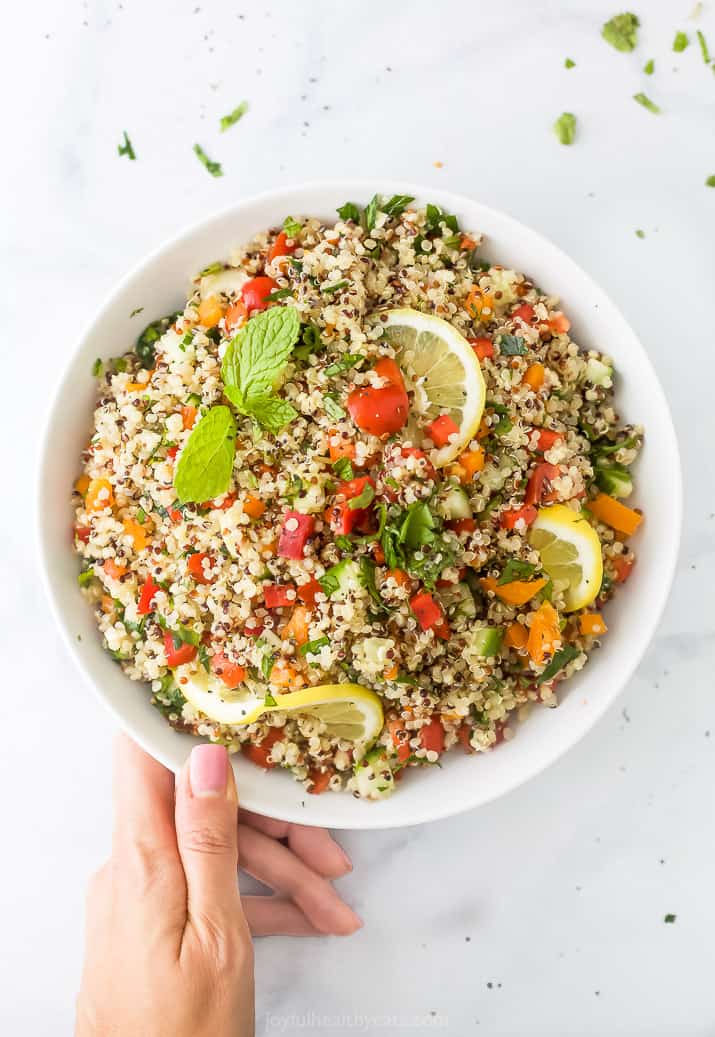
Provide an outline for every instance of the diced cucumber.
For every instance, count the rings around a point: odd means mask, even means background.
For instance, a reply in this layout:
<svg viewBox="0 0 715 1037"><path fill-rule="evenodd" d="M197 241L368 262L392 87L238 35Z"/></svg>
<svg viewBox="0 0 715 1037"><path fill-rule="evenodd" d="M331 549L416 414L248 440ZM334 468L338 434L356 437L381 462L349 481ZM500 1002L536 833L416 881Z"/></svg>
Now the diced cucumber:
<svg viewBox="0 0 715 1037"><path fill-rule="evenodd" d="M386 750L381 746L377 746L368 752L364 758L355 764L352 784L361 797L374 800L385 798L391 794L394 789L394 776L388 762Z"/></svg>
<svg viewBox="0 0 715 1037"><path fill-rule="evenodd" d="M438 513L444 518L450 520L467 519L472 517L472 510L468 495L463 488L454 486L456 487L449 487L440 498L437 505Z"/></svg>
<svg viewBox="0 0 715 1037"><path fill-rule="evenodd" d="M326 502L324 490L319 483L310 483L302 496L297 497L293 503L294 510L304 514L312 514L324 511Z"/></svg>
<svg viewBox="0 0 715 1037"><path fill-rule="evenodd" d="M613 369L601 361L596 358L591 357L586 361L585 376L586 380L595 385L607 388L611 388L612 384Z"/></svg>
<svg viewBox="0 0 715 1037"><path fill-rule="evenodd" d="M605 493L617 498L627 498L632 493L633 485L630 473L627 467L616 462L597 464L595 468L595 481L599 488Z"/></svg>
<svg viewBox="0 0 715 1037"><path fill-rule="evenodd" d="M504 632L502 628L479 625L475 625L472 630L469 641L469 649L473 654L484 657L492 657L498 654L501 647Z"/></svg>
<svg viewBox="0 0 715 1037"><path fill-rule="evenodd" d="M328 570L319 581L327 596L340 600L351 594L362 592L361 571L359 563L352 559L346 558Z"/></svg>
<svg viewBox="0 0 715 1037"><path fill-rule="evenodd" d="M455 621L459 619L474 619L478 613L472 592L467 582L460 582L449 587L441 589L438 596L440 601L451 620Z"/></svg>

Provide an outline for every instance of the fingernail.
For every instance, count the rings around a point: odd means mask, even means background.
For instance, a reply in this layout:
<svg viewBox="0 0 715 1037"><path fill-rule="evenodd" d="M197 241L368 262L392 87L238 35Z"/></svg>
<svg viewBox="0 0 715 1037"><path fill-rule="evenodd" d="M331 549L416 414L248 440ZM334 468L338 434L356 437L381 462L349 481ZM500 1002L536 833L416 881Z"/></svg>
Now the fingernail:
<svg viewBox="0 0 715 1037"><path fill-rule="evenodd" d="M216 796L226 795L229 765L227 749L221 745L207 743L199 745L193 748L190 758L189 777L192 794L199 797Z"/></svg>
<svg viewBox="0 0 715 1037"><path fill-rule="evenodd" d="M343 848L338 844L337 845L339 850L343 861L345 866L348 871L352 871L353 869L352 861Z"/></svg>

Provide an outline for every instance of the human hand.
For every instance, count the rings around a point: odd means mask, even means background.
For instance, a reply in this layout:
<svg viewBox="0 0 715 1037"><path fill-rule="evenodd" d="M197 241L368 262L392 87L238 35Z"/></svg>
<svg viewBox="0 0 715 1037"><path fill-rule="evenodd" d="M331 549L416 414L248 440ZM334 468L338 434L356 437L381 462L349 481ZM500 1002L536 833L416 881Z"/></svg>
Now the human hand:
<svg viewBox="0 0 715 1037"><path fill-rule="evenodd" d="M247 918L256 934L352 932L361 924L326 880L350 869L350 864L326 832L277 822L243 811L237 833L237 795L226 752L220 746L198 746L175 784L173 775L123 736L118 742L115 764L115 818L112 856L92 881L88 904L86 960L77 1013L76 1037L139 1035L143 1037L218 1037L253 1033L253 963ZM236 878L237 834L248 871L281 893L273 897L247 897L242 909ZM288 847L273 840L287 837Z"/></svg>

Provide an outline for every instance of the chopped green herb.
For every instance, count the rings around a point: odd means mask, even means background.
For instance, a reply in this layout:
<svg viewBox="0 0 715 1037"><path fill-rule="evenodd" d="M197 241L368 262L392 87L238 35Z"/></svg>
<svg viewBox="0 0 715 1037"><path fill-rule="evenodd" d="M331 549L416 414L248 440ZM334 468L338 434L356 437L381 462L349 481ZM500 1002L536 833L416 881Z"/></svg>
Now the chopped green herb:
<svg viewBox="0 0 715 1037"><path fill-rule="evenodd" d="M90 568L83 571L78 574L78 582L80 587L84 587L89 585L95 577L95 573L93 568Z"/></svg>
<svg viewBox="0 0 715 1037"><path fill-rule="evenodd" d="M275 660L275 656L271 653L266 653L262 656L260 666L262 674L266 680L270 680L270 676Z"/></svg>
<svg viewBox="0 0 715 1037"><path fill-rule="evenodd" d="M199 276L203 277L219 273L224 270L225 264L220 261L216 261L201 270Z"/></svg>
<svg viewBox="0 0 715 1037"><path fill-rule="evenodd" d="M675 36L672 48L674 52L681 52L685 50L689 44L689 39L686 33L681 31L678 31Z"/></svg>
<svg viewBox="0 0 715 1037"><path fill-rule="evenodd" d="M572 645L566 645L555 653L551 661L545 668L537 679L537 684L541 684L552 679L561 669L580 654L580 650Z"/></svg>
<svg viewBox="0 0 715 1037"><path fill-rule="evenodd" d="M524 339L520 336L505 333L499 335L497 341L501 355L510 356L517 356L526 355L528 352Z"/></svg>
<svg viewBox="0 0 715 1037"><path fill-rule="evenodd" d="M366 481L361 493L355 497L351 498L348 502L348 506L350 510L357 510L367 508L371 503L375 496L375 491L371 483Z"/></svg>
<svg viewBox="0 0 715 1037"><path fill-rule="evenodd" d="M287 236L287 237L292 239L296 238L302 229L302 225L290 216L287 216L284 221L283 225L283 229Z"/></svg>
<svg viewBox="0 0 715 1037"><path fill-rule="evenodd" d="M357 224L360 220L360 209L355 203L347 202L336 210L341 220L346 221L351 220Z"/></svg>
<svg viewBox="0 0 715 1037"><path fill-rule="evenodd" d="M339 405L337 394L330 393L324 395L324 408L326 413L331 419L340 420L345 417L346 411Z"/></svg>
<svg viewBox="0 0 715 1037"><path fill-rule="evenodd" d="M145 510L141 507L139 507L136 514L136 519L139 524L145 524L147 516Z"/></svg>
<svg viewBox="0 0 715 1037"><path fill-rule="evenodd" d="M703 60L707 65L711 62L708 46L703 33L699 30L697 30L696 35L698 39Z"/></svg>
<svg viewBox="0 0 715 1037"><path fill-rule="evenodd" d="M146 326L138 337L135 346L135 351L141 366L146 369L153 368L155 361L155 348L156 344L171 324L175 321L179 314L175 312L152 322Z"/></svg>
<svg viewBox="0 0 715 1037"><path fill-rule="evenodd" d="M287 287L272 292L267 297L267 301L270 302L278 301L292 296L293 293L291 288Z"/></svg>
<svg viewBox="0 0 715 1037"><path fill-rule="evenodd" d="M412 201L414 201L414 197L405 195L394 195L385 203L381 207L381 211L391 217L395 217L401 214Z"/></svg>
<svg viewBox="0 0 715 1037"><path fill-rule="evenodd" d="M353 544L349 536L341 534L335 537L335 542L337 546L342 552L350 554L353 548Z"/></svg>
<svg viewBox="0 0 715 1037"><path fill-rule="evenodd" d="M347 353L338 361L334 362L326 367L324 372L326 376L331 377L344 372L352 368L365 359L364 355L360 354L351 354Z"/></svg>
<svg viewBox="0 0 715 1037"><path fill-rule="evenodd" d="M354 479L354 472L351 461L349 457L339 457L332 465L334 471L338 478L343 481L348 481Z"/></svg>
<svg viewBox="0 0 715 1037"><path fill-rule="evenodd" d="M715 187L715 175L708 176L705 182L705 186L711 187Z"/></svg>
<svg viewBox="0 0 715 1037"><path fill-rule="evenodd" d="M498 585L503 585L518 580L529 579L534 573L537 567L533 564L514 559L510 559L505 566L497 582Z"/></svg>
<svg viewBox="0 0 715 1037"><path fill-rule="evenodd" d="M575 139L576 121L576 117L573 113L565 112L555 121L553 128L556 135L562 145L571 145Z"/></svg>
<svg viewBox="0 0 715 1037"><path fill-rule="evenodd" d="M311 324L303 325L300 335L300 345L294 346L293 355L294 358L304 361L312 354L321 350L323 346L320 329L315 325Z"/></svg>
<svg viewBox="0 0 715 1037"><path fill-rule="evenodd" d="M661 108L651 100L644 93L640 92L632 96L634 100L649 111L655 114L661 113Z"/></svg>
<svg viewBox="0 0 715 1037"><path fill-rule="evenodd" d="M220 163L211 160L201 146L197 143L193 147L194 152L210 174L214 177L219 177L223 176L223 171Z"/></svg>
<svg viewBox="0 0 715 1037"><path fill-rule="evenodd" d="M671 924L675 923L676 919L676 915L672 913L669 913L664 916L664 923Z"/></svg>
<svg viewBox="0 0 715 1037"><path fill-rule="evenodd" d="M564 66L566 69L570 69L574 67L576 63L570 58L567 57L564 62Z"/></svg>
<svg viewBox="0 0 715 1037"><path fill-rule="evenodd" d="M365 209L363 215L363 220L365 229L368 234L373 230L375 226L378 209L380 205L380 196L376 193L371 199Z"/></svg>
<svg viewBox="0 0 715 1037"><path fill-rule="evenodd" d="M220 118L220 130L223 132L230 128L242 118L247 112L249 107L247 101L242 101L236 108L227 115Z"/></svg>
<svg viewBox="0 0 715 1037"><path fill-rule="evenodd" d="M94 377L98 377L102 375L103 371L103 364L101 358L96 358L92 366L91 372Z"/></svg>
<svg viewBox="0 0 715 1037"><path fill-rule="evenodd" d="M131 142L125 130L123 133L124 142L118 146L118 153L120 157L125 155L132 161L136 159L136 155Z"/></svg>
<svg viewBox="0 0 715 1037"><path fill-rule="evenodd" d="M499 415L500 419L498 423L490 427L490 434L495 435L502 436L507 434L512 429L513 425L511 421L507 407L502 404L499 404L492 401L487 401L486 405L487 409Z"/></svg>
<svg viewBox="0 0 715 1037"><path fill-rule="evenodd" d="M126 358L122 356L123 357L117 357L110 360L111 367L115 373L123 373L127 371L128 366Z"/></svg>
<svg viewBox="0 0 715 1037"><path fill-rule="evenodd" d="M132 310L130 314L130 319L142 312L144 308L145 307L141 306Z"/></svg>
<svg viewBox="0 0 715 1037"><path fill-rule="evenodd" d="M460 247L462 239L462 234L456 234L448 237L443 237L442 242L445 247L452 248L456 249Z"/></svg>
<svg viewBox="0 0 715 1037"><path fill-rule="evenodd" d="M649 59L651 60L647 61L643 69L644 74L648 75L652 75L654 72L655 64L653 59Z"/></svg>
<svg viewBox="0 0 715 1037"><path fill-rule="evenodd" d="M439 233L442 223L455 234L459 231L459 226L457 217L442 210L439 206L429 203L426 207L426 216L425 225L428 233Z"/></svg>
<svg viewBox="0 0 715 1037"><path fill-rule="evenodd" d="M207 673L210 672L211 667L207 648L204 644L199 644L198 649L198 657L200 663Z"/></svg>
<svg viewBox="0 0 715 1037"><path fill-rule="evenodd" d="M635 232L636 236L641 239L645 238L645 234L644 230L638 228Z"/></svg>
<svg viewBox="0 0 715 1037"><path fill-rule="evenodd" d="M299 649L299 653L304 656L310 654L317 654L321 648L330 644L330 640L326 635L303 644Z"/></svg>
<svg viewBox="0 0 715 1037"><path fill-rule="evenodd" d="M615 16L603 25L601 33L603 39L620 52L630 52L635 48L637 41L637 30L640 24L637 15L627 12Z"/></svg>
<svg viewBox="0 0 715 1037"><path fill-rule="evenodd" d="M332 294L337 292L348 286L349 282L348 280L342 280L332 283L323 282L321 285L321 291L325 294Z"/></svg>

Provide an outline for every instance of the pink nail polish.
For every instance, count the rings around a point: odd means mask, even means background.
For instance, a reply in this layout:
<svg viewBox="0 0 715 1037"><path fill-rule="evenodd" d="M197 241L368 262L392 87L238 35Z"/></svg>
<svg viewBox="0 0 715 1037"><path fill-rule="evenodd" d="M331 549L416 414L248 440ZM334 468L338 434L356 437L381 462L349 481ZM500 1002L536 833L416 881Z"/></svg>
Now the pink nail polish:
<svg viewBox="0 0 715 1037"><path fill-rule="evenodd" d="M191 752L189 774L191 789L194 796L216 796L225 795L227 786L228 768L228 753L224 746L213 744L202 744L195 747Z"/></svg>

